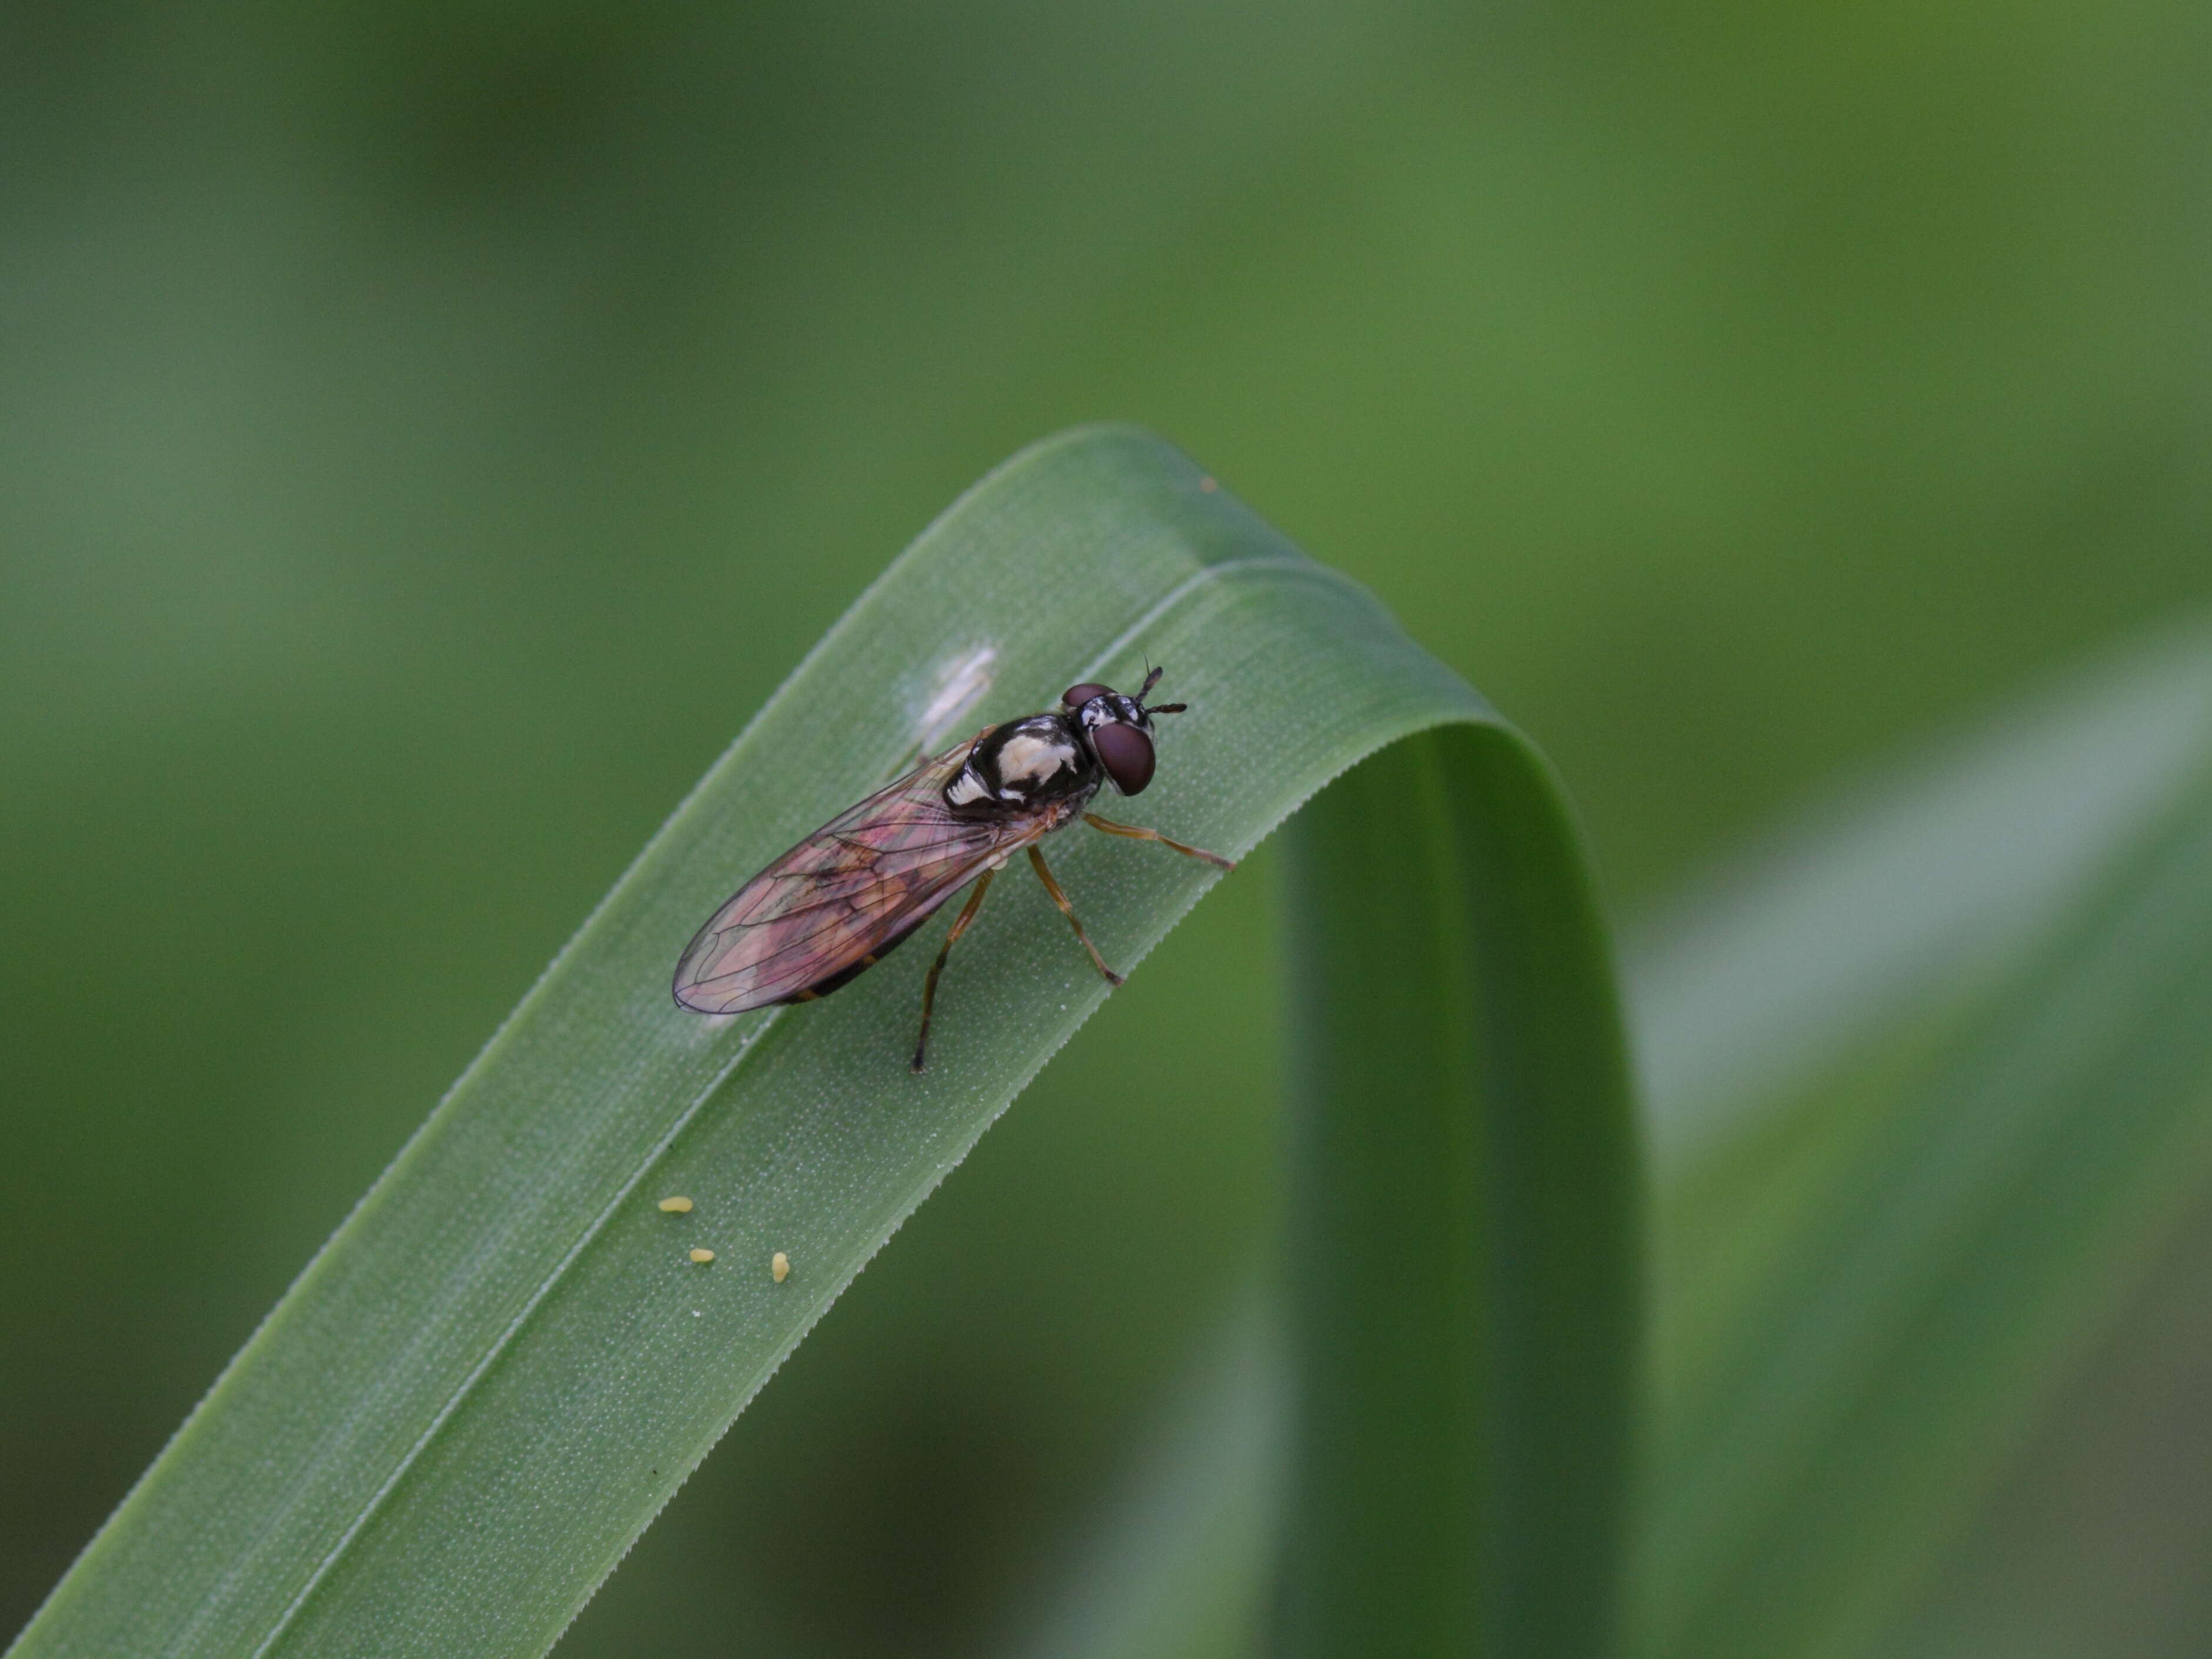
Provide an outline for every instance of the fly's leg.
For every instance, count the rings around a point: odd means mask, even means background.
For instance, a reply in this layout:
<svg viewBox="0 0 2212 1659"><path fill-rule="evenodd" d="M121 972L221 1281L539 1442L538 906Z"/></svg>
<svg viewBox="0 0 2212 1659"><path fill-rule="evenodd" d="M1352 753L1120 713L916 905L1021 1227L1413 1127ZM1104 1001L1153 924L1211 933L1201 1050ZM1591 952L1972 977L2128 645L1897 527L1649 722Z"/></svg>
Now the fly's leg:
<svg viewBox="0 0 2212 1659"><path fill-rule="evenodd" d="M1069 900L1052 874L1039 848L1033 844L1029 849L1028 855L1049 896L1068 920L1077 937L1103 976L1113 986L1121 987L1125 980L1108 966L1087 935Z"/></svg>
<svg viewBox="0 0 2212 1659"><path fill-rule="evenodd" d="M1160 843L1179 853L1212 864L1226 870L1235 869L1234 861L1211 852L1175 841L1152 830L1118 823L1086 811L1083 815L1085 821L1094 828L1109 834Z"/></svg>
<svg viewBox="0 0 2212 1659"><path fill-rule="evenodd" d="M978 880L970 896L957 915L926 977L920 1031L910 1068L916 1074L925 1070L927 1044L938 981L953 945L971 923L997 871L988 867Z"/></svg>

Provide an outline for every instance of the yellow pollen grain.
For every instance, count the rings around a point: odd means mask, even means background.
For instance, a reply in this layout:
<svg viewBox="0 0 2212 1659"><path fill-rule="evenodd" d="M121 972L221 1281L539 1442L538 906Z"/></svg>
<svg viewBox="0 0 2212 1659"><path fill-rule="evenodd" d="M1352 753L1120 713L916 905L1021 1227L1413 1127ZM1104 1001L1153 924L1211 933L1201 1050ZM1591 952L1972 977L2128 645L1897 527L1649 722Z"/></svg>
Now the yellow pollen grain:
<svg viewBox="0 0 2212 1659"><path fill-rule="evenodd" d="M774 1254L771 1264L771 1270L774 1281L780 1284L785 1281L790 1272L790 1261L785 1252L778 1251Z"/></svg>
<svg viewBox="0 0 2212 1659"><path fill-rule="evenodd" d="M714 1261L715 1253L710 1249L701 1248L693 1248L688 1252L689 1259L695 1263L702 1265Z"/></svg>
<svg viewBox="0 0 2212 1659"><path fill-rule="evenodd" d="M679 1214L690 1212L694 1206L693 1200L687 1196L676 1195L664 1198L659 1201L658 1208L664 1212Z"/></svg>

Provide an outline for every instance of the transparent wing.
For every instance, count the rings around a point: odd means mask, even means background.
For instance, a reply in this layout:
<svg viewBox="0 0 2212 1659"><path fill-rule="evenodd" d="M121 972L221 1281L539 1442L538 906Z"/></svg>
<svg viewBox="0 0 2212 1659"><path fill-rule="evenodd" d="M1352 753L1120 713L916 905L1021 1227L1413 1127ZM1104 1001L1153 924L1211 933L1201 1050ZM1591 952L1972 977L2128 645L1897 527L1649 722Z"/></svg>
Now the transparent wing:
<svg viewBox="0 0 2212 1659"><path fill-rule="evenodd" d="M810 989L835 989L901 941L994 857L1036 838L1042 827L1035 822L978 823L955 818L943 803L942 792L967 757L969 743L929 761L828 823L750 879L705 923L679 958L672 988L678 1004L702 1013L732 1013L790 1000Z"/></svg>

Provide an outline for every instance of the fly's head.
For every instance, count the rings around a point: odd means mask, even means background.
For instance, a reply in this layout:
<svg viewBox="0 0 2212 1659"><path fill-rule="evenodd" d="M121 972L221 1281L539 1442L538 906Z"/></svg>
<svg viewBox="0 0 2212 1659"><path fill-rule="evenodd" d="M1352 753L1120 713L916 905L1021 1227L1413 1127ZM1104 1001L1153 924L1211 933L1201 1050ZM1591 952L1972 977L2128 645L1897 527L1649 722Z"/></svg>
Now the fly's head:
<svg viewBox="0 0 2212 1659"><path fill-rule="evenodd" d="M1103 684L1087 682L1068 688L1061 704L1080 731L1084 743L1119 793L1127 796L1141 793L1152 781L1156 763L1152 716L1183 712L1187 705L1177 703L1147 707L1144 702L1161 678L1164 669L1152 668L1138 695L1122 695Z"/></svg>

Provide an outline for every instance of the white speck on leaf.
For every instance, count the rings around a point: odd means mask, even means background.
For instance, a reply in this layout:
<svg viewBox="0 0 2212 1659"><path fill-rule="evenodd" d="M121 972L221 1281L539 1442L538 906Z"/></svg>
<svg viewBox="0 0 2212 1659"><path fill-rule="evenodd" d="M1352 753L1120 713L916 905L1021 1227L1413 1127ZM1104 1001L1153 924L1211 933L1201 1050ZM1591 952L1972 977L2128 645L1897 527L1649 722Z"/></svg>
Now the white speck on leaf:
<svg viewBox="0 0 2212 1659"><path fill-rule="evenodd" d="M915 716L915 738L925 750L933 750L954 734L951 728L972 709L991 687L998 653L992 645L978 645L957 653L940 663L933 675L930 697Z"/></svg>

